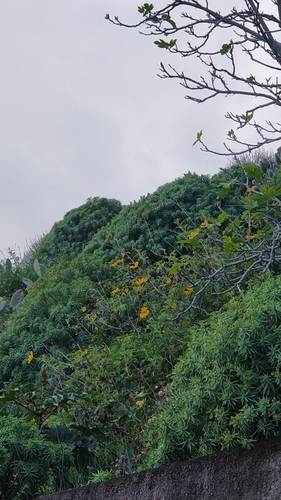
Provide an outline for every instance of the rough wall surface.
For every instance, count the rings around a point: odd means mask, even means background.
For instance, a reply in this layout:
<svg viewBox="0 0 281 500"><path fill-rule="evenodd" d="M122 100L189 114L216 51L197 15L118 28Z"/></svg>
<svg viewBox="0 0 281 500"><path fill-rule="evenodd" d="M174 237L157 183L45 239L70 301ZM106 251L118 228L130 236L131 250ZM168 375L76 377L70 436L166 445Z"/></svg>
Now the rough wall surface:
<svg viewBox="0 0 281 500"><path fill-rule="evenodd" d="M257 443L251 450L243 450L239 448L222 452L211 456L177 463L119 478L69 491L40 498L46 500L281 500L281 437Z"/></svg>

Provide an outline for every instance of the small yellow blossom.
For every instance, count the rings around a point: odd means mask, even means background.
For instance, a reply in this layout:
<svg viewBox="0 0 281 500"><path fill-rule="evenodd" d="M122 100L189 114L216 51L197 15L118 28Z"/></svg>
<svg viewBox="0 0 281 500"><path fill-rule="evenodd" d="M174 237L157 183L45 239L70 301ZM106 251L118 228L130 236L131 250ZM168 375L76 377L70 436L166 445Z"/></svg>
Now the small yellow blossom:
<svg viewBox="0 0 281 500"><path fill-rule="evenodd" d="M85 349L83 350L82 351L82 355L87 355L89 351L87 350L89 349Z"/></svg>
<svg viewBox="0 0 281 500"><path fill-rule="evenodd" d="M194 288L192 287L187 287L184 291L185 294L190 295L194 292Z"/></svg>
<svg viewBox="0 0 281 500"><path fill-rule="evenodd" d="M91 318L91 322L95 322L97 318L97 314L95 313Z"/></svg>
<svg viewBox="0 0 281 500"><path fill-rule="evenodd" d="M33 361L34 357L34 355L33 351L30 351L30 352L28 356L27 361L29 364Z"/></svg>
<svg viewBox="0 0 281 500"><path fill-rule="evenodd" d="M81 308L81 310L84 314L87 310L87 309L85 306Z"/></svg>
<svg viewBox="0 0 281 500"><path fill-rule="evenodd" d="M120 291L120 288L118 287L112 291L112 292L110 293L114 295Z"/></svg>
<svg viewBox="0 0 281 500"><path fill-rule="evenodd" d="M172 283L172 279L171 278L167 278L166 282L167 284L171 284Z"/></svg>
<svg viewBox="0 0 281 500"><path fill-rule="evenodd" d="M16 481L18 477L18 473L13 473L12 476L14 480L15 481Z"/></svg>
<svg viewBox="0 0 281 500"><path fill-rule="evenodd" d="M149 280L149 276L145 276L147 277L140 278L136 280L134 282L133 281L134 285L139 286L145 283Z"/></svg>
<svg viewBox="0 0 281 500"><path fill-rule="evenodd" d="M207 220L206 220L204 221L200 224L201 229L202 228L204 228L208 226L209 225L209 221Z"/></svg>
<svg viewBox="0 0 281 500"><path fill-rule="evenodd" d="M142 319L144 319L148 316L150 312L148 308L146 307L142 307L140 311L139 317Z"/></svg>
<svg viewBox="0 0 281 500"><path fill-rule="evenodd" d="M122 259L119 259L113 263L111 264L110 265L111 268L113 268L124 262L124 258L120 258Z"/></svg>
<svg viewBox="0 0 281 500"><path fill-rule="evenodd" d="M188 265L188 263L186 260L183 264L183 266L185 269Z"/></svg>
<svg viewBox="0 0 281 500"><path fill-rule="evenodd" d="M154 416L152 417L147 420L147 424L151 424L156 418L156 416Z"/></svg>
<svg viewBox="0 0 281 500"><path fill-rule="evenodd" d="M140 400L136 401L135 405L139 407L142 407L144 405L144 401L143 400Z"/></svg>
<svg viewBox="0 0 281 500"><path fill-rule="evenodd" d="M256 238L257 236L257 234L252 234L254 235L246 235L246 239L248 240L252 240Z"/></svg>
<svg viewBox="0 0 281 500"><path fill-rule="evenodd" d="M255 186L250 187L252 188L247 188L246 192L249 193L256 188L255 187Z"/></svg>
<svg viewBox="0 0 281 500"><path fill-rule="evenodd" d="M197 228L197 229L191 232L188 237L190 239L194 238L196 236L200 233L200 228Z"/></svg>
<svg viewBox="0 0 281 500"><path fill-rule="evenodd" d="M121 293L122 296L126 296L129 291L129 288L124 288Z"/></svg>
<svg viewBox="0 0 281 500"><path fill-rule="evenodd" d="M130 265L130 269L133 270L138 268L139 264L140 263L136 262L132 265Z"/></svg>

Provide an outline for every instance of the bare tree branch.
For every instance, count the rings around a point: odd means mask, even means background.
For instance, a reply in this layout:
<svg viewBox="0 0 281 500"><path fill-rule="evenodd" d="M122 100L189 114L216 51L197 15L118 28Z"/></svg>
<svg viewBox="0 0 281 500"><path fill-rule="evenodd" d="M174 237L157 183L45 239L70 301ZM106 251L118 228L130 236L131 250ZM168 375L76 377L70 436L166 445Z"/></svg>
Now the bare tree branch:
<svg viewBox="0 0 281 500"><path fill-rule="evenodd" d="M188 65L188 71L179 70L170 64L160 63L160 78L177 79L186 91L186 99L201 104L219 96L247 97L248 108L239 113L232 111L227 112L226 117L234 123L236 130L245 129L255 131L256 139L251 142L241 138L232 129L227 132L227 140L230 144L224 143L224 151L220 152L211 150L200 137L196 142L200 142L202 150L224 155L235 155L251 151L281 139L281 123L273 124L271 120L264 121L262 113L267 107L281 105L281 84L280 80L281 52L281 0L271 0L276 10L276 15L261 10L260 2L256 0L244 0L242 8L230 7L227 2L220 3L215 0L175 0L169 2L166 6L158 10L151 4L146 3L138 8L142 18L139 23L131 25L123 23L117 17L110 19L109 15L105 16L113 23L122 26L140 28L142 34L159 38L154 43L172 54L179 55L184 59L189 58L193 59L193 63ZM198 62L201 63L202 74L198 76ZM264 75L264 68L269 72ZM244 63L248 59L248 64Z"/></svg>

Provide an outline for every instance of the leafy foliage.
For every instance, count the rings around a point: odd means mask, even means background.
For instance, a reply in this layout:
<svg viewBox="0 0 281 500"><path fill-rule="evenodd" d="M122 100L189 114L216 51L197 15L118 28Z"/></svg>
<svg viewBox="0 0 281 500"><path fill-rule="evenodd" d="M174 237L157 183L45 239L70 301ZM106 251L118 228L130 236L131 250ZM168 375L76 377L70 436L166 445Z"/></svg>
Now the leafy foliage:
<svg viewBox="0 0 281 500"><path fill-rule="evenodd" d="M250 446L257 439L279 433L280 412L279 367L280 293L280 205L281 179L278 165L271 159L249 159L225 169L212 178L191 174L159 188L157 192L121 209L118 202L108 200L116 212L109 219L101 213L108 208L107 202L95 200L101 226L89 240L90 231L83 233L65 217L38 246L32 264L18 270L18 280L13 281L16 267L4 268L2 285L7 303L13 306L8 317L3 307L0 342L0 419L6 419L7 448L0 483L9 475L9 487L17 500L44 493L49 493L184 458L194 457L239 444ZM21 455L22 465L31 472L23 489L16 471L9 468L9 442L18 443L19 451L26 440L48 460L45 465L38 459L37 470L29 461L30 452ZM55 257L57 227L73 236ZM19 290L20 279L25 283L24 297L13 289ZM20 436L14 431L17 420L23 427ZM89 213L89 200L85 209L79 206L78 214ZM50 459L49 452L54 458L65 452L65 461ZM268 176L268 163L273 174ZM84 228L86 219L80 217Z"/></svg>
<svg viewBox="0 0 281 500"><path fill-rule="evenodd" d="M281 310L280 306L281 288L281 277L269 276L264 284L260 280L247 291L229 302L226 306L224 312L213 313L210 318L198 327L192 329L188 348L174 369L171 387L169 392L170 402L166 409L156 417L148 434L151 445L146 464L149 467L181 459L209 454L218 450L239 445L250 447L256 440L280 433L281 421L280 348Z"/></svg>
<svg viewBox="0 0 281 500"><path fill-rule="evenodd" d="M54 445L46 441L34 426L30 426L24 418L5 415L7 416L0 417L0 447L1 453L0 476L0 496L6 500L16 500L31 499L45 492L47 489L52 489L71 487L72 483L69 479L69 472L72 462L72 458L68 448L62 444Z"/></svg>
<svg viewBox="0 0 281 500"><path fill-rule="evenodd" d="M72 259L79 254L87 243L98 230L109 222L121 209L121 204L118 200L94 197L88 200L85 204L80 207L73 209L65 215L62 221L56 223L48 234L43 239L36 253L38 260L43 262L48 267L62 258Z"/></svg>

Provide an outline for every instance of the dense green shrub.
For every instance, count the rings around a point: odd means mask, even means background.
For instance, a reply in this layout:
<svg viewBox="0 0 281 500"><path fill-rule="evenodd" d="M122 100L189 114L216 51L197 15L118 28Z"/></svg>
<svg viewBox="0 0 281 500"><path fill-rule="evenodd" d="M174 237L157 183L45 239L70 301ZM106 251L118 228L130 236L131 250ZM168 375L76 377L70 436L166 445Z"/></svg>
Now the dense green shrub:
<svg viewBox="0 0 281 500"><path fill-rule="evenodd" d="M85 204L66 213L62 221L55 223L51 230L42 240L36 252L36 256L40 262L42 262L49 267L63 258L72 259L80 253L88 242L99 229L107 224L121 209L121 203L114 199L109 199L96 197L88 199Z"/></svg>
<svg viewBox="0 0 281 500"><path fill-rule="evenodd" d="M72 460L70 449L66 446L62 444L54 444L45 440L36 427L22 418L5 415L6 416L0 417L0 452L1 456L0 467L0 497L6 500L25 500L32 499L42 494L52 493L61 489L72 487L69 472L71 468Z"/></svg>
<svg viewBox="0 0 281 500"><path fill-rule="evenodd" d="M159 413L151 427L147 437L151 446L145 466L152 467L165 463L212 453L218 450L239 445L250 447L256 440L279 434L281 426L281 277L269 276L264 283L258 280L250 289L228 303L223 312L213 313L210 318L192 330L189 345L185 353L174 369L172 383L169 395L170 401L165 410Z"/></svg>
<svg viewBox="0 0 281 500"><path fill-rule="evenodd" d="M107 259L114 258L118 249L120 253L133 245L137 243L138 250L145 252L152 262L159 260L163 255L168 254L175 249L179 250L177 243L177 235L179 231L176 223L177 219L184 220L195 227L201 219L199 212L203 209L208 216L214 216L219 213L217 205L218 183L207 176L188 173L183 177L161 187L155 193L142 197L139 201L123 207L119 214L105 227L100 230L92 239L86 247L86 252L97 252Z"/></svg>

